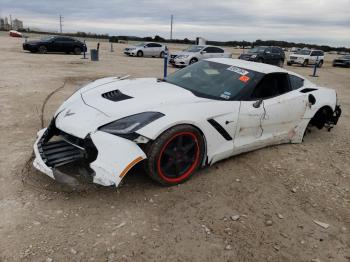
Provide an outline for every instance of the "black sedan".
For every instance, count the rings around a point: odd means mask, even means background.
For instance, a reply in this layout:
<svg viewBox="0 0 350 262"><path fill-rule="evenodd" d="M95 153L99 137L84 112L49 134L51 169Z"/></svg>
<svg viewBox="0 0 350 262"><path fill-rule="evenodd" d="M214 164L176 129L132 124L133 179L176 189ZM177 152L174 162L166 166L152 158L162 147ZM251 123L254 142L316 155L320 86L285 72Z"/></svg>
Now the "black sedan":
<svg viewBox="0 0 350 262"><path fill-rule="evenodd" d="M86 45L82 42L76 39L70 37L60 36L49 36L36 41L29 41L23 44L23 50L27 50L33 53L37 53L36 52L44 54L48 52L61 52L69 54L69 53L73 53L77 55L87 51Z"/></svg>
<svg viewBox="0 0 350 262"><path fill-rule="evenodd" d="M350 67L350 55L345 55L343 56L338 58L333 61L333 65L334 67L338 66L345 67Z"/></svg>

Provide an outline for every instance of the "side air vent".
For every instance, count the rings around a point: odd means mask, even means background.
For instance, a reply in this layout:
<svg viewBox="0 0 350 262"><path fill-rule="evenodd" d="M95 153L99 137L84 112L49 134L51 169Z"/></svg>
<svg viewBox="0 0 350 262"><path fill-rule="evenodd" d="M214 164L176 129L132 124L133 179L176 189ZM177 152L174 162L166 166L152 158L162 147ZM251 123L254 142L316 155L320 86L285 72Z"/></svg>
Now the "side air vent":
<svg viewBox="0 0 350 262"><path fill-rule="evenodd" d="M307 93L318 90L319 89L311 88L305 88L301 90L300 91L300 92L305 93Z"/></svg>
<svg viewBox="0 0 350 262"><path fill-rule="evenodd" d="M102 94L102 97L109 100L116 102L129 99L133 97L124 94L118 90L114 90Z"/></svg>
<svg viewBox="0 0 350 262"><path fill-rule="evenodd" d="M219 133L228 141L231 141L232 139L232 138L228 133L218 122L213 119L209 119L208 121L217 131Z"/></svg>

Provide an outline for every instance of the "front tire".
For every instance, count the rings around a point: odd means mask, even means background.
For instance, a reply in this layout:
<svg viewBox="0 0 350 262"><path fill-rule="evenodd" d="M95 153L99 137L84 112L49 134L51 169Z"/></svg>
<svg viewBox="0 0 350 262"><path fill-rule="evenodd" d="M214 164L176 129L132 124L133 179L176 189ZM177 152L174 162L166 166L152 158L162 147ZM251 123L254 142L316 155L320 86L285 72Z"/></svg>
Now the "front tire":
<svg viewBox="0 0 350 262"><path fill-rule="evenodd" d="M190 178L198 169L201 165L203 161L205 149L204 139L199 130L189 125L178 125L166 131L155 140L148 148L147 152L146 172L152 179L163 185L168 186L176 185L184 182Z"/></svg>
<svg viewBox="0 0 350 262"><path fill-rule="evenodd" d="M195 63L199 61L198 60L197 58L192 58L189 63L190 65Z"/></svg>
<svg viewBox="0 0 350 262"><path fill-rule="evenodd" d="M161 52L159 57L162 58L164 58L165 54L163 51Z"/></svg>
<svg viewBox="0 0 350 262"><path fill-rule="evenodd" d="M42 54L46 54L47 53L47 49L46 46L42 45L43 46L39 46L38 51L38 53Z"/></svg>
<svg viewBox="0 0 350 262"><path fill-rule="evenodd" d="M304 67L308 66L308 60L305 60L302 65Z"/></svg>
<svg viewBox="0 0 350 262"><path fill-rule="evenodd" d="M137 57L143 57L143 52L142 51L138 51L137 53Z"/></svg>
<svg viewBox="0 0 350 262"><path fill-rule="evenodd" d="M79 55L83 52L82 51L80 47L75 47L73 51L73 52L75 55Z"/></svg>

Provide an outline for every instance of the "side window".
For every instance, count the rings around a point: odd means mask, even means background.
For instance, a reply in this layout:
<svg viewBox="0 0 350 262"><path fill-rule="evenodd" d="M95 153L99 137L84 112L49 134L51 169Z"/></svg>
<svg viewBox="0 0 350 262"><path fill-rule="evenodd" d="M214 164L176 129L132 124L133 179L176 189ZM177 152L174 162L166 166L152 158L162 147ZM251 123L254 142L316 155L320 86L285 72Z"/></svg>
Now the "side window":
<svg viewBox="0 0 350 262"><path fill-rule="evenodd" d="M261 81L257 84L251 96L251 99L255 100L275 97L288 92L292 90L289 83L288 74L282 73L273 73L271 74L265 75Z"/></svg>
<svg viewBox="0 0 350 262"><path fill-rule="evenodd" d="M224 53L224 50L220 48L216 47L212 47L213 51L213 53Z"/></svg>
<svg viewBox="0 0 350 262"><path fill-rule="evenodd" d="M212 47L208 47L206 48L202 51L206 51L208 53L216 53L214 52Z"/></svg>
<svg viewBox="0 0 350 262"><path fill-rule="evenodd" d="M292 90L295 90L301 88L304 84L304 79L301 78L293 75L289 75L290 82Z"/></svg>
<svg viewBox="0 0 350 262"><path fill-rule="evenodd" d="M70 38L60 37L56 38L56 41L61 42L73 42L74 40Z"/></svg>
<svg viewBox="0 0 350 262"><path fill-rule="evenodd" d="M161 47L162 45L155 43L154 42L153 47Z"/></svg>
<svg viewBox="0 0 350 262"><path fill-rule="evenodd" d="M272 53L272 49L273 48L269 47L265 49L265 52L268 53Z"/></svg>
<svg viewBox="0 0 350 262"><path fill-rule="evenodd" d="M279 48L275 47L272 48L272 53L275 54L280 54L281 52L281 50Z"/></svg>
<svg viewBox="0 0 350 262"><path fill-rule="evenodd" d="M152 44L150 43L145 46L147 48L152 47Z"/></svg>

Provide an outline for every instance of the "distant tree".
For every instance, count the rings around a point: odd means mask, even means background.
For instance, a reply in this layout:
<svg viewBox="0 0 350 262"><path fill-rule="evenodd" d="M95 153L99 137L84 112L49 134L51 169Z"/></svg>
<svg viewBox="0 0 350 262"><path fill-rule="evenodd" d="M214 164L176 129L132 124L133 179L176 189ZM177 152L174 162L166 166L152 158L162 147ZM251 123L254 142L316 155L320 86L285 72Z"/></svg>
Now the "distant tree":
<svg viewBox="0 0 350 262"><path fill-rule="evenodd" d="M154 37L154 41L157 42L164 42L167 41L163 38L157 35Z"/></svg>

